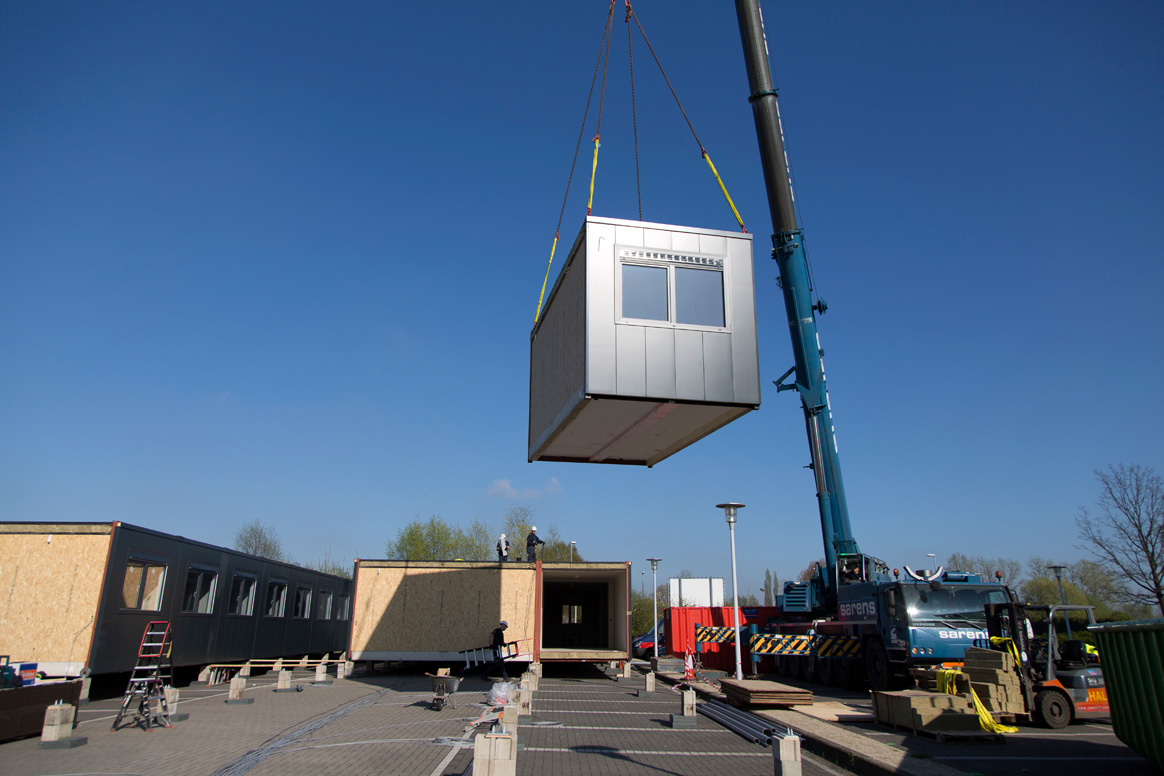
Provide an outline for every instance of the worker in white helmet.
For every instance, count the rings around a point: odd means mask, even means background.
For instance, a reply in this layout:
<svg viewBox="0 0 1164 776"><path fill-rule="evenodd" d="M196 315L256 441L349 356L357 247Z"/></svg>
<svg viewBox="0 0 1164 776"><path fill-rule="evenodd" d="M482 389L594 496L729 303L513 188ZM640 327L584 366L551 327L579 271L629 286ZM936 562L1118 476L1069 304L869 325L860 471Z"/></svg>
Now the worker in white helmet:
<svg viewBox="0 0 1164 776"><path fill-rule="evenodd" d="M502 533L497 543L498 562L507 562L509 559L510 543L506 536L506 534Z"/></svg>
<svg viewBox="0 0 1164 776"><path fill-rule="evenodd" d="M526 539L527 555L526 560L534 563L537 559L537 545L546 543L538 537L536 533L536 526L531 526L530 532Z"/></svg>

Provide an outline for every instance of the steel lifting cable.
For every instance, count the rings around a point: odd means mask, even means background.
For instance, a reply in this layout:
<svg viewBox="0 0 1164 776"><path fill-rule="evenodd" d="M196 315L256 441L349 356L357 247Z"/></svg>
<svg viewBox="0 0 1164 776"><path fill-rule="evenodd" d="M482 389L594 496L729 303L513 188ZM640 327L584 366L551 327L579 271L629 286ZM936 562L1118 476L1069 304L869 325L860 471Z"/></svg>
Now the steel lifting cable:
<svg viewBox="0 0 1164 776"><path fill-rule="evenodd" d="M708 153L700 140L667 75L653 47L643 29L641 22L628 3L628 18L633 17L652 55L696 142L699 146L702 158L706 161L714 176L742 231L748 233L744 223Z"/></svg>
<svg viewBox="0 0 1164 776"><path fill-rule="evenodd" d="M545 289L560 233L560 226L563 219L581 142L583 136L599 68L602 63L604 50L608 51L608 43L615 0L611 0L610 8L589 91L583 118L578 137L560 213L553 240L551 250L535 316L535 326L540 318L540 313L544 300ZM598 139L596 134L595 140L594 165L596 170L597 154L597 143ZM593 173L592 171L591 188L591 202L593 194ZM601 114L601 96L599 113ZM588 205L588 214L591 209Z"/></svg>
<svg viewBox="0 0 1164 776"><path fill-rule="evenodd" d="M627 27L628 41L628 54L631 98L632 104L632 123L633 127L636 175L636 187L639 221L643 221L641 201L641 182L638 139L637 134L637 114L634 77L633 58L632 31L630 25L632 10L629 0L624 0L626 7L625 23Z"/></svg>

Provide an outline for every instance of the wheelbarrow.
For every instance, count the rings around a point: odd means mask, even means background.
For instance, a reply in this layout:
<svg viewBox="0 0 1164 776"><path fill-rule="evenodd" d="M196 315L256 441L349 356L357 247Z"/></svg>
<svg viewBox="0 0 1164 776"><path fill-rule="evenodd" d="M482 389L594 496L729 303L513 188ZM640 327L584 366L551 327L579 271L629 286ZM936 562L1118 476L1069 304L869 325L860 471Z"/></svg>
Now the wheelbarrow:
<svg viewBox="0 0 1164 776"><path fill-rule="evenodd" d="M461 678L445 674L425 674L430 677L431 687L433 694L430 706L434 711L440 711L447 701L451 707L456 708L455 695L459 688Z"/></svg>

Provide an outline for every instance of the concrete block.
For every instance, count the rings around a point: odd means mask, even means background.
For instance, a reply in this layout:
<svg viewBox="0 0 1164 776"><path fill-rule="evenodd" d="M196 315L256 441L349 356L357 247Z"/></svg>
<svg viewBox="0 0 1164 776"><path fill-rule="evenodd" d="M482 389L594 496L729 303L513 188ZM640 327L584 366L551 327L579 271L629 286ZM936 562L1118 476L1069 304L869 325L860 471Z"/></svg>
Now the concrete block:
<svg viewBox="0 0 1164 776"><path fill-rule="evenodd" d="M530 671L534 672L540 679L543 675L543 670L541 662L534 662L530 664Z"/></svg>
<svg viewBox="0 0 1164 776"><path fill-rule="evenodd" d="M517 733L519 724L519 708L515 705L509 704L503 707L501 714L499 718L499 722L502 732L509 733Z"/></svg>
<svg viewBox="0 0 1164 776"><path fill-rule="evenodd" d="M315 682L321 682L327 679L328 674L326 664L321 663L316 666L315 677Z"/></svg>
<svg viewBox="0 0 1164 776"><path fill-rule="evenodd" d="M669 714L670 723L670 727L677 729L697 729L697 717L693 715L681 715Z"/></svg>
<svg viewBox="0 0 1164 776"><path fill-rule="evenodd" d="M517 706L519 711L519 715L524 716L532 716L532 691L525 689L518 689L516 693L517 697Z"/></svg>
<svg viewBox="0 0 1164 776"><path fill-rule="evenodd" d="M79 698L79 705L87 705L89 701L89 695L91 683L91 677L86 677L81 680L81 690Z"/></svg>
<svg viewBox="0 0 1164 776"><path fill-rule="evenodd" d="M85 745L89 742L87 737L71 737L52 741L47 741L41 740L38 744L38 748L47 750L56 749L70 749Z"/></svg>
<svg viewBox="0 0 1164 776"><path fill-rule="evenodd" d="M517 735L512 733L479 733L474 741L474 753L472 769L473 776L515 776L517 756Z"/></svg>
<svg viewBox="0 0 1164 776"><path fill-rule="evenodd" d="M304 655L301 659L298 664L300 668L304 668L308 667L309 655Z"/></svg>
<svg viewBox="0 0 1164 776"><path fill-rule="evenodd" d="M801 739L797 736L789 736L777 740L773 740L772 745L774 772L774 776L802 776Z"/></svg>
<svg viewBox="0 0 1164 776"><path fill-rule="evenodd" d="M228 702L241 700L246 687L247 681L246 677L241 676L237 676L231 679L228 695Z"/></svg>
<svg viewBox="0 0 1164 776"><path fill-rule="evenodd" d="M632 668L629 661L624 663L621 669L620 677L625 679L629 679L633 676L632 672Z"/></svg>
<svg viewBox="0 0 1164 776"><path fill-rule="evenodd" d="M655 693L655 676L654 672L648 672L646 675L646 681L645 692L650 693Z"/></svg>
<svg viewBox="0 0 1164 776"><path fill-rule="evenodd" d="M41 738L42 742L51 742L66 739L71 737L76 708L70 704L55 703L46 708Z"/></svg>
<svg viewBox="0 0 1164 776"><path fill-rule="evenodd" d="M275 672L283 671L283 658L281 657L276 660L276 661L271 670Z"/></svg>
<svg viewBox="0 0 1164 776"><path fill-rule="evenodd" d="M240 670L238 675L244 677L250 677L251 673L251 665L249 660Z"/></svg>
<svg viewBox="0 0 1164 776"><path fill-rule="evenodd" d="M351 677L354 672L354 662L349 660L344 662L343 667L343 677L347 678Z"/></svg>
<svg viewBox="0 0 1164 776"><path fill-rule="evenodd" d="M290 689L292 672L288 670L282 670L279 672L277 688L280 689Z"/></svg>
<svg viewBox="0 0 1164 776"><path fill-rule="evenodd" d="M682 700L683 704L682 709L683 716L688 717L694 717L696 714L696 692L689 688L682 691Z"/></svg>
<svg viewBox="0 0 1164 776"><path fill-rule="evenodd" d="M210 681L212 670L209 666L203 668L200 672L198 676L197 682L203 685L208 684Z"/></svg>

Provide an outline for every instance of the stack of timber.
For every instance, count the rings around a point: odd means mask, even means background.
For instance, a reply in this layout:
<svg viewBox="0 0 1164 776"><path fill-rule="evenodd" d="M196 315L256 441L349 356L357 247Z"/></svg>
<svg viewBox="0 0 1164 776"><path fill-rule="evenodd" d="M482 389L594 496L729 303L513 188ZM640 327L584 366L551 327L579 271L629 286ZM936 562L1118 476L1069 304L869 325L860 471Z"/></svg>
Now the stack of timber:
<svg viewBox="0 0 1164 776"><path fill-rule="evenodd" d="M963 671L968 677L971 687L984 706L996 717L1026 714L1026 710L1022 686L1013 656L1009 653L995 650L970 647L966 651Z"/></svg>
<svg viewBox="0 0 1164 776"><path fill-rule="evenodd" d="M943 740L953 737L985 737L970 694L957 695L939 694L917 689L893 692L873 692L874 717L878 723L917 734L926 735Z"/></svg>
<svg viewBox="0 0 1164 776"><path fill-rule="evenodd" d="M745 680L723 679L719 684L729 703L735 706L778 706L813 705L813 695L811 691L775 682L762 680Z"/></svg>

